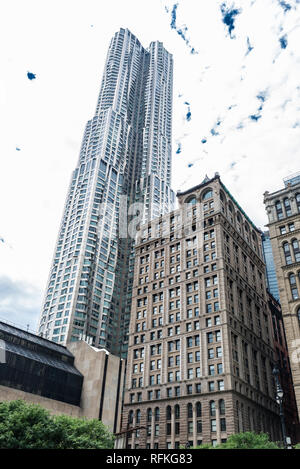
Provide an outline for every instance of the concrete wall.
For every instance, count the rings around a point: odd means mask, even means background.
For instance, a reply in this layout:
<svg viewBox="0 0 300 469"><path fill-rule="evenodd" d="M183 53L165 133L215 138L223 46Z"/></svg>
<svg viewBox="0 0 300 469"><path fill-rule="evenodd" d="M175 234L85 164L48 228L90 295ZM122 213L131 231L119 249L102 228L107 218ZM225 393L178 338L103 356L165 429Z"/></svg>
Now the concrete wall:
<svg viewBox="0 0 300 469"><path fill-rule="evenodd" d="M80 417L80 408L76 406L37 395L29 393L16 389L0 385L0 402L4 401L23 400L29 403L36 404L40 405L51 412L51 414L56 415L65 414L74 417Z"/></svg>
<svg viewBox="0 0 300 469"><path fill-rule="evenodd" d="M124 361L102 349L98 349L89 345L83 341L68 343L68 348L75 357L74 366L84 375L84 379L80 406L82 415L88 418L98 418L114 432L118 432L120 427L121 403L122 405L121 395L123 386L124 374ZM117 411L117 419L115 423L115 414Z"/></svg>

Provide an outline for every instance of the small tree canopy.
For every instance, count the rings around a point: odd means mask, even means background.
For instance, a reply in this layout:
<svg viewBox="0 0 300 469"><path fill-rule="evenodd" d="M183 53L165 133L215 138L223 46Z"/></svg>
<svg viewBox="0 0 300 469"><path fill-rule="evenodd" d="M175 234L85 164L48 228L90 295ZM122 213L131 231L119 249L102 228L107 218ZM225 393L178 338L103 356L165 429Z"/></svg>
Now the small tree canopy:
<svg viewBox="0 0 300 469"><path fill-rule="evenodd" d="M220 444L214 447L211 445L202 445L197 447L196 449L280 449L278 445L269 439L269 435L264 433L245 432L241 433L230 435L226 443Z"/></svg>
<svg viewBox="0 0 300 469"><path fill-rule="evenodd" d="M114 436L102 422L96 419L90 420L63 415L53 416L45 409L39 405L33 404L29 404L21 400L5 402L0 402L0 449L7 449L109 449L113 448L114 442Z"/></svg>

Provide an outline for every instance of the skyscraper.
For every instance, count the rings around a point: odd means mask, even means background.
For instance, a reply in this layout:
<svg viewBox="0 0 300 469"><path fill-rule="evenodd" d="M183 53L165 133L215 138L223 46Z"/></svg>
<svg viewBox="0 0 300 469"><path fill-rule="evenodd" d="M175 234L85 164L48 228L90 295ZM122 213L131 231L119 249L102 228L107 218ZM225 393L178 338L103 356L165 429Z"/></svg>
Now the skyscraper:
<svg viewBox="0 0 300 469"><path fill-rule="evenodd" d="M72 175L49 278L38 331L45 337L60 343L75 341L84 335L95 347L104 347L113 353L125 356L127 347L127 330L129 325L134 258L134 234L128 235L127 216L135 227L134 216L138 213L143 222L168 211L173 207L174 195L170 187L171 176L172 91L173 71L173 59L160 42L152 42L146 51L137 39L128 29L120 29L111 40L105 66L101 87L94 117L86 125L77 166Z"/></svg>

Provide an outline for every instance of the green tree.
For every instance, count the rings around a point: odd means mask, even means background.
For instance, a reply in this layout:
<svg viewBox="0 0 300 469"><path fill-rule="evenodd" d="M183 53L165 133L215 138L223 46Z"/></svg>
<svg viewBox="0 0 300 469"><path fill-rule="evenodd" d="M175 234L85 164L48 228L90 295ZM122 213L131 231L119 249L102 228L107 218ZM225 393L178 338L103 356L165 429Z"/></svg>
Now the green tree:
<svg viewBox="0 0 300 469"><path fill-rule="evenodd" d="M114 440L114 436L102 422L95 419L91 420L70 417L65 415L53 416L45 409L38 405L32 404L28 404L21 400L6 402L0 402L0 449L7 449L105 449L113 448Z"/></svg>
<svg viewBox="0 0 300 469"><path fill-rule="evenodd" d="M214 447L210 445L203 445L196 448L197 449L280 449L278 445L269 439L269 435L264 433L245 432L241 433L230 435L226 443L220 444Z"/></svg>

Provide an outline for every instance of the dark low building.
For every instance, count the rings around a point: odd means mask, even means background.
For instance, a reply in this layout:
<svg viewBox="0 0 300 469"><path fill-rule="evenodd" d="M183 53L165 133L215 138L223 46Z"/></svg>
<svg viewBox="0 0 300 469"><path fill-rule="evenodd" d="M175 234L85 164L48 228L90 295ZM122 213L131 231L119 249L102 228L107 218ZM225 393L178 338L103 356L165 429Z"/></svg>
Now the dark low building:
<svg viewBox="0 0 300 469"><path fill-rule="evenodd" d="M74 367L74 357L67 348L33 334L0 321L0 338L5 344L5 362L0 365L0 385L9 387L59 401L78 406L80 405L81 394L83 382L83 375Z"/></svg>
<svg viewBox="0 0 300 469"><path fill-rule="evenodd" d="M121 418L122 395L125 367L125 361L111 354L106 350L93 347L83 338L79 341L70 343L66 347L14 326L5 322L0 322L0 402L21 399L34 404L39 404L47 409L53 414L64 414L76 417L84 417L90 419L100 419L113 432L118 432L120 428Z"/></svg>

